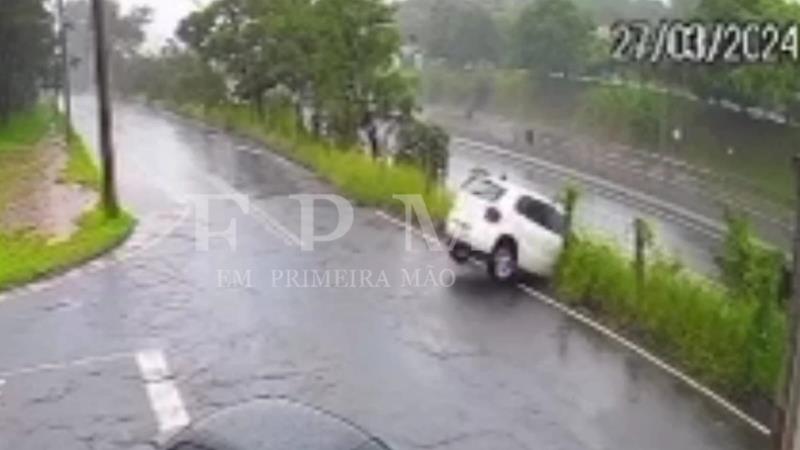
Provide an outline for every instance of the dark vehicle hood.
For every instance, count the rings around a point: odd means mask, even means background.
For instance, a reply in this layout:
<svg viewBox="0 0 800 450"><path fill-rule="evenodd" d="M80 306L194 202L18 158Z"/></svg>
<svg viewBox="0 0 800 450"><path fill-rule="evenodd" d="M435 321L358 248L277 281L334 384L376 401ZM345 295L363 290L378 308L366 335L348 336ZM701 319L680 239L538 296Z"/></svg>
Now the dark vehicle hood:
<svg viewBox="0 0 800 450"><path fill-rule="evenodd" d="M391 450L383 442L351 423L329 413L288 400L260 400L248 403L222 411L196 423L174 436L164 448L168 450Z"/></svg>

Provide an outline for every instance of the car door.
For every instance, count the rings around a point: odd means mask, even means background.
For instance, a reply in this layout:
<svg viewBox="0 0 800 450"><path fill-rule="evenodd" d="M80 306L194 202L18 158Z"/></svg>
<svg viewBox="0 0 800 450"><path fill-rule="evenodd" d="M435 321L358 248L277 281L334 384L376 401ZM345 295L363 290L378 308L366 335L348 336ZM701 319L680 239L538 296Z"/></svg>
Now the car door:
<svg viewBox="0 0 800 450"><path fill-rule="evenodd" d="M522 195L516 203L517 221L517 228L516 235L518 243L518 261L521 268L526 271L541 275L548 276L552 274L563 246L562 227L563 227L561 215L553 206L527 195Z"/></svg>

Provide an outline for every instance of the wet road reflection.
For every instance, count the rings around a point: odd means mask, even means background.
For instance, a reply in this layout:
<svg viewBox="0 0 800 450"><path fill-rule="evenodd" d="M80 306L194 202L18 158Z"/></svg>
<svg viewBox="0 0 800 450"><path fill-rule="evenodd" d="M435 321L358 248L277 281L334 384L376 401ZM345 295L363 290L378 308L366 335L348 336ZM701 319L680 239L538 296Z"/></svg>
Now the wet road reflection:
<svg viewBox="0 0 800 450"><path fill-rule="evenodd" d="M566 450L749 450L766 448L766 438L632 353L515 288L493 285L483 272L471 266L453 266L445 253L428 251L418 239L408 251L404 232L367 209L358 209L352 230L342 238L305 253L234 204L225 203L214 209L209 220L216 230L236 219L239 243L234 250L223 241L198 252L193 221L188 221L150 249L107 270L64 281L52 289L0 304L0 353L0 371L89 352L101 354L113 347L164 348L191 417L199 417L255 398L290 397L351 418L398 449L504 450L509 449ZM117 108L117 140L123 201L141 217L196 193L219 193L217 178L249 198L291 232L298 233L299 207L287 194L332 191L312 174L268 153L260 153L257 146L144 106L124 104ZM385 271L389 284L375 287L286 283L287 273L326 273L339 270ZM15 436L38 420L29 404L21 404L11 413L0 406L0 436ZM407 272L454 272L455 283L407 282ZM501 163L474 155L462 160L457 151L453 166L454 179L476 162L502 170ZM80 99L76 106L79 130L92 133L91 99ZM249 284L220 284L220 269L248 274ZM587 196L587 211L598 210L621 216L625 211ZM320 228L331 229L336 216L325 206L316 215ZM78 414L57 401L47 404L47 415ZM83 448L81 441L57 441L63 434L55 430L52 439L65 449ZM54 309L66 296L82 303L82 308ZM547 178L534 178L552 195L560 188ZM135 437L146 443L152 430L135 429ZM531 178L522 167L518 173L521 179ZM33 423L20 428L18 420Z"/></svg>

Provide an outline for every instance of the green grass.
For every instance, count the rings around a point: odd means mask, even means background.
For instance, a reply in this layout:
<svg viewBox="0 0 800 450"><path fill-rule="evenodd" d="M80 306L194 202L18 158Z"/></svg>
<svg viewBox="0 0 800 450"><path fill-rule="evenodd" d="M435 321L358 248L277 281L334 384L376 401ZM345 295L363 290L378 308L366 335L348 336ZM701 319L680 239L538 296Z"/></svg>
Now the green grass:
<svg viewBox="0 0 800 450"><path fill-rule="evenodd" d="M0 122L0 153L6 152L12 150L16 150L28 148L34 145L45 135L47 131L54 122L55 116L51 106L42 104L29 110L12 115L9 120L5 123Z"/></svg>
<svg viewBox="0 0 800 450"><path fill-rule="evenodd" d="M36 280L41 277L59 272L92 259L120 243L131 231L135 223L133 217L125 212L112 219L106 217L98 205L78 218L76 232L63 241L51 242L51 237L31 230L9 231L0 230L0 291ZM22 176L18 171L34 169L31 165L36 163L34 155L19 151L3 153L3 149L33 149L36 143L45 136L49 128L58 118L51 114L48 117L46 107L39 107L35 111L16 116L4 128L0 128L0 162L16 160L15 172L8 172L8 180ZM94 190L99 189L100 183L99 171L93 163L83 142L77 135L73 134L68 161L61 175L62 182L78 184ZM3 193L4 180L0 178L0 194ZM4 174L0 163L0 176Z"/></svg>
<svg viewBox="0 0 800 450"><path fill-rule="evenodd" d="M33 281L45 275L56 273L92 259L120 243L130 232L135 223L134 219L127 213L123 212L116 219L108 219L98 206L80 217L77 230L68 240L53 244L48 243L49 237L27 231L12 233L0 233L0 290Z"/></svg>
<svg viewBox="0 0 800 450"><path fill-rule="evenodd" d="M434 185L427 189L425 177L421 169L413 166L399 164L391 166L383 162L373 160L362 151L354 148L345 149L317 140L297 131L291 113L280 110L270 115L265 119L259 119L248 107L228 106L207 110L189 106L179 108L182 113L245 134L262 141L271 149L309 168L334 185L344 194L361 205L384 208L394 211L403 211L404 204L392 196L415 194L421 195L433 220L444 221L452 205L452 197L443 187Z"/></svg>
<svg viewBox="0 0 800 450"><path fill-rule="evenodd" d="M756 396L772 399L781 372L786 332L785 318L775 305L761 310L758 303L732 299L725 287L685 271L677 264L659 256L649 263L641 295L637 295L636 280L632 262L615 243L586 235L577 238L562 256L556 278L556 288L560 297L573 305L586 308L686 370L695 377L737 399L747 399Z"/></svg>
<svg viewBox="0 0 800 450"><path fill-rule="evenodd" d="M40 106L12 115L6 123L0 123L0 210L4 209L6 204L23 190L27 184L39 176L37 170L41 162L40 154L37 150L35 144L43 137L54 122L54 115L51 108Z"/></svg>
<svg viewBox="0 0 800 450"><path fill-rule="evenodd" d="M72 132L68 163L63 172L63 181L68 183L77 184L94 190L99 192L100 186L100 173L97 167L94 163L83 140L77 134Z"/></svg>
<svg viewBox="0 0 800 450"><path fill-rule="evenodd" d="M0 152L0 211L4 210L7 204L24 190L26 185L34 180L38 173L37 170L40 166L41 160L38 155L32 150L26 152L18 151Z"/></svg>

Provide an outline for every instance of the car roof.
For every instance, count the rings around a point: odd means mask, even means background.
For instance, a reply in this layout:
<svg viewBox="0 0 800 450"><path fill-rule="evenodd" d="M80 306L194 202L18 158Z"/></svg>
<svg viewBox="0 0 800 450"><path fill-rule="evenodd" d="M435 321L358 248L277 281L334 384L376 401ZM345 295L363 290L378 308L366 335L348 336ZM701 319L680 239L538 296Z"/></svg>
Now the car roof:
<svg viewBox="0 0 800 450"><path fill-rule="evenodd" d="M512 202L516 203L517 199L522 196L528 196L536 200L555 208L560 213L564 213L563 207L560 203L533 189L524 187L519 184L509 181L507 177L501 177L490 175L484 177L501 186L508 191L506 194L509 198L513 198Z"/></svg>

